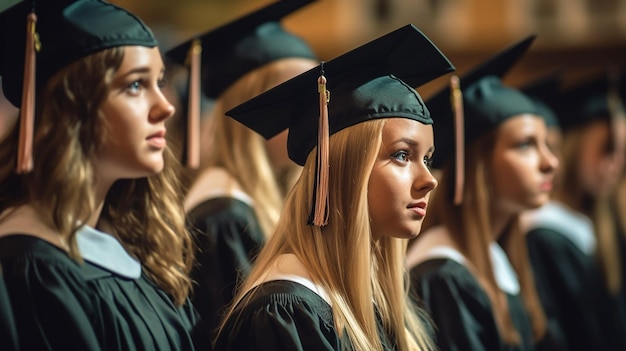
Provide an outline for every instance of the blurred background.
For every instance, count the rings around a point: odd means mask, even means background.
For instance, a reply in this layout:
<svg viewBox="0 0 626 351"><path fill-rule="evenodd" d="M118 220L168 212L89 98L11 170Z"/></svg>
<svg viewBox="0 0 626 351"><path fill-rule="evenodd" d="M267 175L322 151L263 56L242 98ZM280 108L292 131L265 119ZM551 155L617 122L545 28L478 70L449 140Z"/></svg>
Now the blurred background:
<svg viewBox="0 0 626 351"><path fill-rule="evenodd" d="M285 19L285 26L308 41L321 58L328 60L357 46L406 24L413 23L429 37L453 63L461 74L508 45L531 34L536 34L537 38L527 55L505 79L512 84L522 84L556 68L563 68L565 75L565 85L571 84L597 72L608 64L626 66L626 0L320 0ZM274 1L274 0L112 0L136 13L154 28L163 45L172 45L197 33L209 30ZM446 78L442 78L418 89L426 97L446 83Z"/></svg>
<svg viewBox="0 0 626 351"><path fill-rule="evenodd" d="M522 84L556 68L562 68L565 73L565 85L570 84L595 73L610 64L626 67L626 0L319 0L284 20L285 26L308 41L321 58L328 60L357 46L406 24L413 23L429 37L453 63L460 74L507 46L531 34L539 36L526 56L505 79L512 84ZM207 31L274 1L270 0L110 0L138 14L156 33L164 50L198 33ZM447 78L440 78L418 89L426 97L447 83ZM0 0L0 10L11 5L17 0Z"/></svg>

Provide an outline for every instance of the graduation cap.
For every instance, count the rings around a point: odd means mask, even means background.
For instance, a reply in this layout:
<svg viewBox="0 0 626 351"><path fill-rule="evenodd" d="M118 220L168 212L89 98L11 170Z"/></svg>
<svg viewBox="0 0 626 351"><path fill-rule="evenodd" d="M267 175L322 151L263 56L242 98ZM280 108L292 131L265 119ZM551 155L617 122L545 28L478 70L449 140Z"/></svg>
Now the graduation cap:
<svg viewBox="0 0 626 351"><path fill-rule="evenodd" d="M624 109L623 102L623 98L620 92L620 80L619 71L615 68L611 67L606 69L603 73L576 85L564 91L562 99L557 107L557 114L568 117L562 121L562 128L566 130L585 125L590 122L599 119L609 120L616 115L623 114Z"/></svg>
<svg viewBox="0 0 626 351"><path fill-rule="evenodd" d="M89 55L105 49L122 46L139 46L154 47L158 44L149 28L138 18L124 9L100 0L28 0L19 3L0 13L0 74L2 78L3 91L8 100L17 107L21 107L20 126L20 150L18 156L18 173L28 172L32 166L31 153L35 98L35 92L43 87L52 76L71 63Z"/></svg>
<svg viewBox="0 0 626 351"><path fill-rule="evenodd" d="M427 125L433 122L423 100L414 88L455 69L450 62L428 38L411 24L398 29L293 78L226 112L230 116L268 139L288 128L288 152L290 159L303 166L311 151L317 146L318 171L316 176L314 210L310 222L316 225L324 225L328 214L325 180L328 172L327 147L329 136L345 128L368 120L395 117L414 119Z"/></svg>
<svg viewBox="0 0 626 351"><path fill-rule="evenodd" d="M166 55L178 64L190 67L187 143L187 159L195 158L189 162L195 168L199 162L196 144L199 144L199 112L200 89L207 97L215 99L237 80L249 72L268 63L284 58L298 57L316 59L315 55L304 40L284 30L280 22L286 16L311 3L316 0L282 0L271 4L210 31L198 35L167 51ZM203 54L202 48L208 48Z"/></svg>
<svg viewBox="0 0 626 351"><path fill-rule="evenodd" d="M506 87L502 84L501 79L525 53L537 36L531 35L499 52L459 78L456 87L446 87L435 94L426 102L430 110L437 119L437 123L434 127L434 133L436 150L433 156L433 168L441 168L445 162L456 156L455 163L455 184L454 204L461 204L464 179L464 147L470 144L480 136L488 132L509 118L521 113L537 113L537 108L527 96L517 90ZM451 96L456 103L451 104Z"/></svg>
<svg viewBox="0 0 626 351"><path fill-rule="evenodd" d="M529 97L536 103L541 115L544 119L548 127L560 128L561 123L557 114L556 110L561 102L562 96L562 91L561 87L562 79L562 71L556 70L540 77L539 78L520 87L520 90Z"/></svg>

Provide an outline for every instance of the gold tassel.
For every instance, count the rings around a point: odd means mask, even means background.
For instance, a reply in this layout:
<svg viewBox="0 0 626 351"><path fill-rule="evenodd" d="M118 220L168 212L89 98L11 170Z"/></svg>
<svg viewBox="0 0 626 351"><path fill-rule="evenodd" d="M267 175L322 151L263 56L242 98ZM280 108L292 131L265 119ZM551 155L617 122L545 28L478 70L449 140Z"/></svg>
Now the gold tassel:
<svg viewBox="0 0 626 351"><path fill-rule="evenodd" d="M189 79L189 89L188 110L186 155L187 153L186 165L188 168L195 169L199 168L200 158L200 103L200 97L201 61L202 47L199 39L195 39L192 43L189 53L188 60L190 66Z"/></svg>
<svg viewBox="0 0 626 351"><path fill-rule="evenodd" d="M450 78L451 92L451 104L454 116L455 140L455 186L453 203L458 206L463 202L464 180L464 120L463 99L458 76L453 76Z"/></svg>
<svg viewBox="0 0 626 351"><path fill-rule="evenodd" d="M32 148L33 142L36 84L36 53L39 49L40 44L37 36L36 29L37 16L33 11L27 15L27 29L24 68L22 98L20 114L20 131L18 149L16 173L21 174L29 173L33 167L33 163Z"/></svg>
<svg viewBox="0 0 626 351"><path fill-rule="evenodd" d="M326 88L327 81L324 75L322 62L322 71L318 81L319 104L320 110L318 132L317 165L315 194L312 224L319 227L326 225L328 222L329 213L328 209L329 205L328 193L329 163L329 131L328 108L328 104L330 100L330 93Z"/></svg>

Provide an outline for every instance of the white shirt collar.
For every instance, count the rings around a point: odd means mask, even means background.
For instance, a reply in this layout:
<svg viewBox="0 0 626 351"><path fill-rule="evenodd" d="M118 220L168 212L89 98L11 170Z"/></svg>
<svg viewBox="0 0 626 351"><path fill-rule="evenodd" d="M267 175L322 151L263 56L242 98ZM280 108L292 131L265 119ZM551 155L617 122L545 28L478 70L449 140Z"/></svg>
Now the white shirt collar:
<svg viewBox="0 0 626 351"><path fill-rule="evenodd" d="M572 210L559 202L552 201L536 210L530 211L522 216L521 222L523 230L529 231L535 228L544 228L556 231L567 238L578 247L581 251L587 255L591 255L595 252L596 246L596 240L594 232L593 224L587 216Z"/></svg>
<svg viewBox="0 0 626 351"><path fill-rule="evenodd" d="M115 237L86 225L79 229L76 236L78 248L83 259L100 267L109 271L130 279L136 279L140 277L142 268L140 263L126 251L119 241Z"/></svg>
<svg viewBox="0 0 626 351"><path fill-rule="evenodd" d="M503 291L512 295L518 295L520 291L519 281L515 271L509 261L507 256L500 246L495 242L491 242L489 249L494 277L499 288ZM459 252L451 247L443 246L436 246L429 250L427 256L432 259L437 258L446 258L454 261L462 265L467 266L467 259Z"/></svg>
<svg viewBox="0 0 626 351"><path fill-rule="evenodd" d="M489 248L492 267L496 282L501 290L512 295L517 295L520 291L519 281L515 271L510 263L506 254L499 244L492 242Z"/></svg>

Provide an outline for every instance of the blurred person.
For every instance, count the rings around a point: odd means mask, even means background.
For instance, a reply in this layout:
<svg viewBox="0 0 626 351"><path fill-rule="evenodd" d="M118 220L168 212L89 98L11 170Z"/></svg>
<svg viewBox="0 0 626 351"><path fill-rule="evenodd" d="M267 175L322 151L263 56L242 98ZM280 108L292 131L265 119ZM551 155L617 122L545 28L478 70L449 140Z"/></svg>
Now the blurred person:
<svg viewBox="0 0 626 351"><path fill-rule="evenodd" d="M255 257L273 230L283 205L283 198L302 168L288 159L286 143L287 130L267 140L242 124L226 116L225 111L317 65L313 51L305 41L284 29L280 23L281 19L313 2L313 0L292 0L275 2L208 32L198 35L168 51L168 56L180 64L190 61L193 52L201 47L201 68L198 72L201 84L202 95L213 100L213 104L200 121L200 168L190 172L190 186L185 198L185 206L189 219L190 229L195 233L196 261L191 277L197 282L192 299L202 318L202 328L208 331L217 328L224 307L230 303L234 295L236 283L248 274Z"/></svg>
<svg viewBox="0 0 626 351"><path fill-rule="evenodd" d="M532 100L518 90L504 85L500 79L522 55L534 40L532 36L506 49L459 79L463 90L455 108L464 111L463 151L456 151L450 135L454 128L449 99L452 89L444 89L427 101L433 114L437 114L445 122L435 126L435 166L442 169L440 186L435 193L421 234L410 246L407 257L412 289L434 321L438 347L442 350L565 350L563 336L557 325L551 325L540 303L522 235L517 225L521 211L541 206L549 200L549 192L558 161L547 146L547 128L539 110ZM454 178L460 170L464 173L464 187ZM455 156L464 161L455 164Z"/></svg>
<svg viewBox="0 0 626 351"><path fill-rule="evenodd" d="M614 89L608 75L601 75L562 92L558 97L550 99L562 134L562 145L557 152L561 157L562 169L558 172L553 193L554 200L542 208L526 214L523 222L532 264L538 280L548 296L544 300L544 305L555 313L573 350L601 349L606 350L623 350L626 346L626 305L621 270L623 255L620 251L619 237L611 207L610 197L616 192L619 176L623 172L624 144L626 140L626 119L623 114L623 105Z"/></svg>

